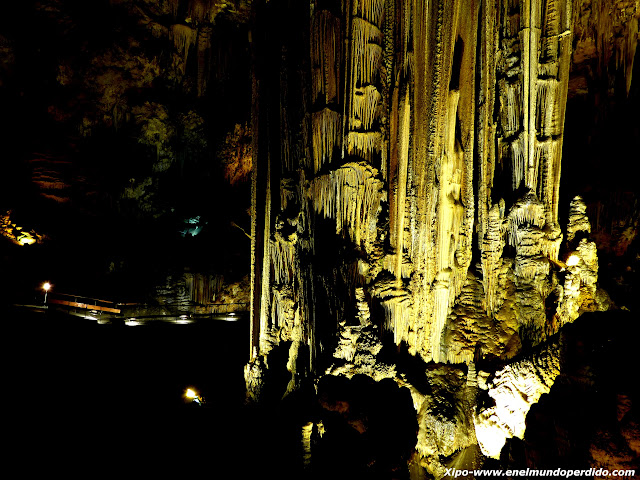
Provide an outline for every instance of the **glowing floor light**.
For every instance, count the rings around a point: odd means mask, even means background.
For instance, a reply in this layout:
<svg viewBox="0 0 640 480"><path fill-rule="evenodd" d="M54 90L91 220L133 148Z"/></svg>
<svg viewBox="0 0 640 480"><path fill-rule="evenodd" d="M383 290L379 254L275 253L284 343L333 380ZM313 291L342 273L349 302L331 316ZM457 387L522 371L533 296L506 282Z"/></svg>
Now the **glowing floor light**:
<svg viewBox="0 0 640 480"><path fill-rule="evenodd" d="M177 324L188 324L192 323L192 320L186 315L180 315L180 317L174 321Z"/></svg>

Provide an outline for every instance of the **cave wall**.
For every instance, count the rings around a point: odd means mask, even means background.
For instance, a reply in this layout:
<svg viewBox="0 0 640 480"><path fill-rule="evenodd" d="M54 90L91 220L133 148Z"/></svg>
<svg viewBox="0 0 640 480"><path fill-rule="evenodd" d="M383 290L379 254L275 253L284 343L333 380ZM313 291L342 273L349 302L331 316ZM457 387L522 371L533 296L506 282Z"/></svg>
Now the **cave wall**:
<svg viewBox="0 0 640 480"><path fill-rule="evenodd" d="M9 3L0 19L0 96L3 149L0 155L0 234L2 299L22 296L45 278L55 279L57 290L117 301L139 301L158 306L184 303L184 274L224 275L227 286L238 286L249 272L247 231L249 226L249 181L251 165L249 118L251 97L248 54L249 4L244 1L172 0L102 0L88 3L75 0L24 1ZM215 295L193 300L194 308L211 302ZM87 261L68 262L79 257Z"/></svg>

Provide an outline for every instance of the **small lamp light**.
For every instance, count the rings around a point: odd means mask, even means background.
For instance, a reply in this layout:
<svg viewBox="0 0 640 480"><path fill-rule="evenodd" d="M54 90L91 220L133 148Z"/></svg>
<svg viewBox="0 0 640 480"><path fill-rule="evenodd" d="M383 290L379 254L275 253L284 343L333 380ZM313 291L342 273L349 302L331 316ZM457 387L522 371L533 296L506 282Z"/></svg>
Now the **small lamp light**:
<svg viewBox="0 0 640 480"><path fill-rule="evenodd" d="M568 258L566 262L567 266L574 266L578 265L580 261L580 257L579 256L575 254L571 254Z"/></svg>
<svg viewBox="0 0 640 480"><path fill-rule="evenodd" d="M48 282L45 282L42 286L42 287L45 292L44 302L45 306L47 302L47 296L48 292L51 288L52 285Z"/></svg>
<svg viewBox="0 0 640 480"><path fill-rule="evenodd" d="M201 406L204 401L202 397L198 395L196 391L191 388L187 388L184 395L186 399L190 400L195 403L196 403Z"/></svg>

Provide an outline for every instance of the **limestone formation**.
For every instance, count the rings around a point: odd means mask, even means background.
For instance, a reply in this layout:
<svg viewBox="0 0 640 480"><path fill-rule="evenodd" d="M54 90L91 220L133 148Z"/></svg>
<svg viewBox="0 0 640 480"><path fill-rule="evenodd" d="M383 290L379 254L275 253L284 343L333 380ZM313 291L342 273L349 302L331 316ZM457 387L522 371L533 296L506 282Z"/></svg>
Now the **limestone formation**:
<svg viewBox="0 0 640 480"><path fill-rule="evenodd" d="M523 439L526 427L525 420L530 407L538 401L542 395L549 392L560 370L560 349L558 343L553 343L529 358L515 362L496 372L490 382L483 387L495 403L492 407L481 409L474 418L475 429L479 445L483 453L490 457L498 458L506 439L514 436Z"/></svg>
<svg viewBox="0 0 640 480"><path fill-rule="evenodd" d="M585 206L578 197L571 203L568 222L560 216L560 181L565 111L574 49L589 24L605 22L596 10L588 17L584 5L567 0L479 2L459 1L345 0L341 2L309 2L286 12L291 28L274 36L264 34L266 27L285 14L285 2L257 2L253 58L276 63L255 62L253 96L253 180L251 361L246 370L248 388L258 384L273 349L289 347L288 373L291 378L365 374L377 380L388 378L411 390L420 426L416 450L429 470L439 472L437 457L478 444L485 456L497 457L507 437L523 437L527 410L551 387L559 369L557 345L548 343L550 336L584 312L607 308L608 302L597 290L598 263ZM612 28L625 39L615 48L626 76L630 75L638 17L630 13L617 16ZM395 348L419 360L432 390L420 390L391 355L379 353ZM496 371L475 375L476 362L493 361L511 362ZM496 402L493 407L475 409L479 383ZM446 395L436 387L444 376L459 376L447 383Z"/></svg>

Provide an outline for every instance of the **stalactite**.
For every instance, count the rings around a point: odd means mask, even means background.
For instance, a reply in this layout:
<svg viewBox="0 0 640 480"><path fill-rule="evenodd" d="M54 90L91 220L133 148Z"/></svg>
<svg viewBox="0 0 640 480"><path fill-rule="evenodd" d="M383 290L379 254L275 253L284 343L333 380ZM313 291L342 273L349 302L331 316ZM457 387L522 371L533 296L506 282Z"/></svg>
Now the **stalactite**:
<svg viewBox="0 0 640 480"><path fill-rule="evenodd" d="M353 116L350 120L350 129L359 129L370 130L379 115L378 107L381 99L381 95L373 85L367 85L366 87L356 89L353 102Z"/></svg>
<svg viewBox="0 0 640 480"><path fill-rule="evenodd" d="M204 94L209 76L210 68L211 44L211 36L212 32L210 26L204 26L198 29L197 46L197 95L201 98Z"/></svg>
<svg viewBox="0 0 640 480"><path fill-rule="evenodd" d="M374 131L370 132L349 132L347 139L347 150L350 155L357 155L371 163L374 152L379 152L382 145L382 134L379 132Z"/></svg>
<svg viewBox="0 0 640 480"><path fill-rule="evenodd" d="M409 160L409 156L411 109L409 99L409 89L407 88L401 102L399 114L398 145L398 158L396 196L395 226L396 270L396 274L397 282L400 283L402 275L402 264L404 248L404 236L406 207L407 181L407 173Z"/></svg>
<svg viewBox="0 0 640 480"><path fill-rule="evenodd" d="M385 330L393 333L394 342L397 346L403 341L407 342L410 328L411 328L411 320L414 314L412 307L410 298L401 292L395 292L392 296L383 300L382 305L385 311ZM410 346L415 347L414 343L409 342Z"/></svg>
<svg viewBox="0 0 640 480"><path fill-rule="evenodd" d="M169 7L170 12L174 18L177 17L180 3L181 0L167 0Z"/></svg>
<svg viewBox="0 0 640 480"><path fill-rule="evenodd" d="M340 69L342 64L341 53L341 20L326 9L314 13L311 23L311 59L313 68L312 77L312 98L315 102L319 96L323 96L323 103L330 104L337 102L341 73Z"/></svg>
<svg viewBox="0 0 640 480"><path fill-rule="evenodd" d="M280 205L282 211L286 211L290 204L294 202L297 198L297 190L294 178L282 178L280 184Z"/></svg>
<svg viewBox="0 0 640 480"><path fill-rule="evenodd" d="M319 177L312 181L309 190L309 196L313 201L316 212L322 212L325 217L336 219L336 233L345 232L356 245L370 245L375 235L374 228L383 194L381 181L376 178L378 172L368 165L359 163L350 163Z"/></svg>
<svg viewBox="0 0 640 480"><path fill-rule="evenodd" d="M532 192L516 203L510 210L508 216L508 225L507 229L508 235L508 243L513 246L518 246L517 237L518 229L525 224L534 226L541 230L545 225L545 214L543 205Z"/></svg>
<svg viewBox="0 0 640 480"><path fill-rule="evenodd" d="M184 276L186 291L186 296L195 303L203 305L209 304L215 300L217 295L221 290L223 286L223 277L220 275L211 275L198 273L194 274L187 271Z"/></svg>
<svg viewBox="0 0 640 480"><path fill-rule="evenodd" d="M353 5L353 16L358 15L365 19L372 24L380 26L381 24L384 11L384 6L385 0L354 0Z"/></svg>
<svg viewBox="0 0 640 480"><path fill-rule="evenodd" d="M172 36L174 44L179 53L183 56L182 75L186 66L189 52L191 46L196 44L197 38L197 30L182 24L174 24L172 27Z"/></svg>
<svg viewBox="0 0 640 480"><path fill-rule="evenodd" d="M272 265L274 273L273 281L277 284L289 284L293 281L295 269L296 241L295 234L292 234L292 238L284 238L279 232L275 232L274 238L271 242Z"/></svg>
<svg viewBox="0 0 640 480"><path fill-rule="evenodd" d="M442 345L441 340L447 317L450 307L449 298L450 300L450 294L449 290L450 286L451 270L446 270L439 273L433 290L434 298L434 304L433 319L431 337L431 353L434 362L440 362Z"/></svg>
<svg viewBox="0 0 640 480"><path fill-rule="evenodd" d="M313 164L313 172L316 173L321 169L324 164L331 161L333 155L334 149L340 148L340 141L341 114L328 108L325 108L319 112L312 113Z"/></svg>
<svg viewBox="0 0 640 480"><path fill-rule="evenodd" d="M616 72L620 70L624 79L627 95L631 86L633 66L638 43L638 30L640 22L640 9L636 2L612 2L605 0L594 0L590 2L579 2L574 0L573 22L572 29L576 34L578 42L594 36L597 59L596 66L598 78L605 79L608 86L613 85L615 80Z"/></svg>

